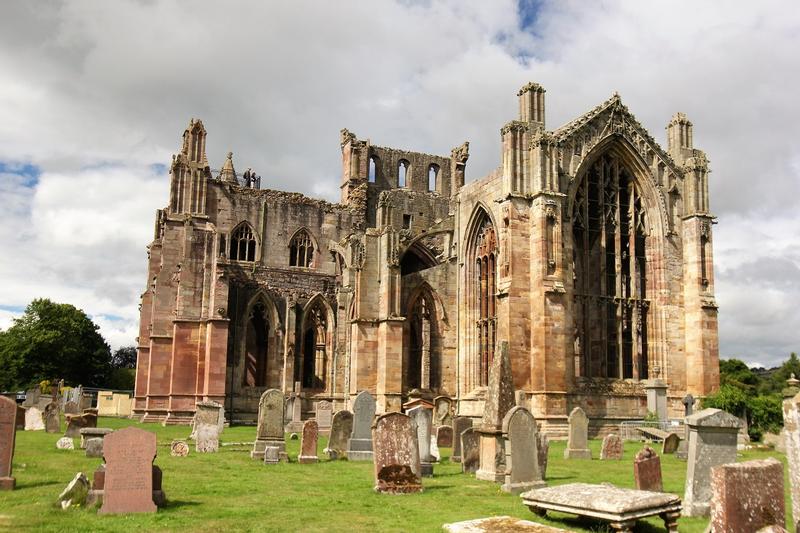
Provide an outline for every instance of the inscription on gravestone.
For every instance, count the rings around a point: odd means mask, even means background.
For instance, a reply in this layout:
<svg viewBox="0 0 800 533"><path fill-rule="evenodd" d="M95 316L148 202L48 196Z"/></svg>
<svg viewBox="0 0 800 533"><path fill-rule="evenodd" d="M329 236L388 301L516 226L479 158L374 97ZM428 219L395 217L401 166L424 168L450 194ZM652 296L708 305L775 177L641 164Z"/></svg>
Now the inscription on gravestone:
<svg viewBox="0 0 800 533"><path fill-rule="evenodd" d="M422 492L420 477L420 462L416 426L412 419L402 413L392 412L378 417L373 428L374 459L375 477L375 490L379 492L394 493L401 493Z"/></svg>
<svg viewBox="0 0 800 533"><path fill-rule="evenodd" d="M317 403L316 408L316 419L320 432L326 432L330 429L332 422L332 404L328 401L323 400Z"/></svg>
<svg viewBox="0 0 800 533"><path fill-rule="evenodd" d="M265 449L270 446L279 448L279 454L285 455L284 426L285 403L283 393L276 389L269 389L263 393L260 399L257 426L257 435L250 458L264 460Z"/></svg>
<svg viewBox="0 0 800 533"><path fill-rule="evenodd" d="M156 456L156 434L134 427L127 427L110 433L104 440L104 457L106 462L103 505L98 512L102 514L113 514L155 512L157 507L153 501L153 462Z"/></svg>

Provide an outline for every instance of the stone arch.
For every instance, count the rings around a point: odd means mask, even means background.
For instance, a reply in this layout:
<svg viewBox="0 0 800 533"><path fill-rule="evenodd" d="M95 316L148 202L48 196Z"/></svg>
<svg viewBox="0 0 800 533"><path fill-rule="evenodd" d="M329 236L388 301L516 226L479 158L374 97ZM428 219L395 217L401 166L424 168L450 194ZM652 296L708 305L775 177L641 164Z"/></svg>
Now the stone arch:
<svg viewBox="0 0 800 533"><path fill-rule="evenodd" d="M442 387L443 367L443 331L446 319L442 303L435 291L427 282L423 282L411 294L405 303L405 310L403 364L403 389L405 393L415 389L421 392L436 393Z"/></svg>
<svg viewBox="0 0 800 533"><path fill-rule="evenodd" d="M335 347L335 315L328 301L321 293L317 293L303 307L300 328L299 348L296 352L295 371L295 381L299 381L304 391L331 392L333 372Z"/></svg>
<svg viewBox="0 0 800 533"><path fill-rule="evenodd" d="M238 343L239 354L234 375L234 382L242 387L280 388L281 382L282 362L281 351L283 330L275 302L266 290L261 289L250 298L238 325L240 333Z"/></svg>
<svg viewBox="0 0 800 533"><path fill-rule="evenodd" d="M321 251L318 243L312 232L307 227L299 227L293 234L289 240L289 266L311 268L315 268L318 264Z"/></svg>
<svg viewBox="0 0 800 533"><path fill-rule="evenodd" d="M256 231L248 221L242 221L235 226L230 235L230 252L227 256L232 260L254 262L259 256L259 251L260 247L258 235Z"/></svg>

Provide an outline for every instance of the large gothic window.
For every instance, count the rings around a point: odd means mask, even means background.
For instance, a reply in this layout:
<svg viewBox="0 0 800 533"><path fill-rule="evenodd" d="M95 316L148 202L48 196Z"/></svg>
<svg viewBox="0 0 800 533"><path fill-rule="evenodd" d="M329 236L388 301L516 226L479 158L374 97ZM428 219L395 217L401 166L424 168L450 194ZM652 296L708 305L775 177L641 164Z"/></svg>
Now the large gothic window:
<svg viewBox="0 0 800 533"><path fill-rule="evenodd" d="M646 275L647 267L645 251L646 239L646 221L642 198L631 174L618 159L605 155L593 164L581 177L575 197L572 216L576 322L576 374L589 377L630 378L647 378L647 312L648 308Z"/></svg>
<svg viewBox="0 0 800 533"><path fill-rule="evenodd" d="M489 216L484 212L480 212L469 241L467 272L468 323L472 330L467 333L470 339L470 351L466 370L468 383L472 387L486 386L488 382L488 372L494 353L496 338L496 265L498 254L497 238L495 228Z"/></svg>
<svg viewBox="0 0 800 533"><path fill-rule="evenodd" d="M248 319L245 343L245 366L242 385L262 387L267 385L267 358L268 342L270 325L268 321L266 309L263 303L258 303L253 309Z"/></svg>
<svg viewBox="0 0 800 533"><path fill-rule="evenodd" d="M243 223L235 229L231 236L231 251L230 253L231 259L241 261L255 261L256 251L256 241L251 227L247 223Z"/></svg>
<svg viewBox="0 0 800 533"><path fill-rule="evenodd" d="M307 389L322 390L326 389L326 375L328 363L327 350L327 333L328 325L325 307L318 300L317 303L307 310L303 318L302 349L302 356L299 367L299 376L303 388Z"/></svg>
<svg viewBox="0 0 800 533"><path fill-rule="evenodd" d="M311 267L314 253L314 246L311 238L307 231L301 230L296 233L291 242L290 247L290 266Z"/></svg>
<svg viewBox="0 0 800 533"><path fill-rule="evenodd" d="M410 330L408 366L406 376L408 388L426 390L437 390L440 386L440 361L438 355L438 341L436 334L433 300L428 292L426 290L416 298L409 312L408 321Z"/></svg>

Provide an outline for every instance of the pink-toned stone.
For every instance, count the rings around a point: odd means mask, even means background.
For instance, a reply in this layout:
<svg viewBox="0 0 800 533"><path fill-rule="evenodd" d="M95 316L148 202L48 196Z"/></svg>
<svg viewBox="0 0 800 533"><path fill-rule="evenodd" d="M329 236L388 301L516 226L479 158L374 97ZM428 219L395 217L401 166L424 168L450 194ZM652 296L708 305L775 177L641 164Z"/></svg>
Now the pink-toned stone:
<svg viewBox="0 0 800 533"><path fill-rule="evenodd" d="M418 439L415 426L411 418L401 413L393 412L379 416L375 421L372 428L372 439L374 455L375 481L375 490L379 492L392 493L409 493L422 491L421 476L421 466L418 447Z"/></svg>
<svg viewBox="0 0 800 533"><path fill-rule="evenodd" d="M634 461L634 477L636 489L640 490L658 492L663 491L662 473L661 468L660 458L655 451L651 447L647 446L636 454Z"/></svg>
<svg viewBox="0 0 800 533"><path fill-rule="evenodd" d="M785 523L784 483L782 463L774 458L721 465L712 468L711 477L713 496L711 500L711 533L750 533L766 526Z"/></svg>
<svg viewBox="0 0 800 533"><path fill-rule="evenodd" d="M449 448L453 446L453 428L450 426L444 425L437 428L436 429L437 446L441 448L442 447L447 447Z"/></svg>
<svg viewBox="0 0 800 533"><path fill-rule="evenodd" d="M317 449L319 430L317 422L312 419L304 422L303 427L300 446L301 449L298 461L301 463L314 463L318 462Z"/></svg>
<svg viewBox="0 0 800 533"><path fill-rule="evenodd" d="M621 438L615 434L610 434L605 436L602 442L600 457L601 460L621 460L623 455L623 443Z"/></svg>
<svg viewBox="0 0 800 533"><path fill-rule="evenodd" d="M134 427L127 427L109 434L104 440L104 455L106 463L103 505L99 512L103 514L114 514L156 512L156 506L153 501L153 461L156 455L156 434Z"/></svg>
<svg viewBox="0 0 800 533"><path fill-rule="evenodd" d="M15 444L17 412L17 406L15 401L0 395L0 490L13 490L15 487L15 479L12 475L12 466Z"/></svg>

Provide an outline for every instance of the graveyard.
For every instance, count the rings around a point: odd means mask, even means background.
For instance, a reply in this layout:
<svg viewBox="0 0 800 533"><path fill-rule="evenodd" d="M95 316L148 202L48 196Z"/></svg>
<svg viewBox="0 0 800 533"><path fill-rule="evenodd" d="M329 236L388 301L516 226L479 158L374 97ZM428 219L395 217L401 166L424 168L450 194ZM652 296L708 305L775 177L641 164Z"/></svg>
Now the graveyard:
<svg viewBox="0 0 800 533"><path fill-rule="evenodd" d="M168 503L152 514L102 515L95 510L81 507L63 510L56 505L57 496L78 471L90 476L103 459L85 457L83 450L58 450L55 444L62 435L36 431L17 431L14 461L15 490L0 493L0 530L60 531L68 523L71 529L97 531L216 531L221 530L300 531L441 531L443 524L496 515L507 515L573 531L607 531L603 522L582 520L568 514L552 513L546 518L537 517L522 505L519 496L503 492L497 483L478 480L471 474L461 474L461 465L449 461L451 449L441 448L441 461L434 465L434 476L422 478L422 493L398 495L375 493L373 463L366 461L329 460L323 452L328 438L320 437L317 447L318 463L299 464L300 441L284 437L290 462L266 465L249 457L257 429L252 426L225 427L217 453L195 453L193 444L187 457L170 456L170 443L175 439L187 439L188 426L167 426L124 419L100 417L97 425L115 430L134 425L157 435L157 464L163 472L163 487ZM546 479L548 487L577 482L592 483L609 482L620 487L634 488L633 457L643 446L640 442L625 441L622 460L600 461L601 440L588 440L592 460L564 459L565 442L551 441ZM686 463L669 454L661 454L664 491L682 496L684 489ZM773 457L785 463L785 456L775 451L739 451L738 462ZM679 531L703 532L708 524L708 518L680 518ZM662 521L656 518L639 521L636 532L664 531ZM786 511L791 515L787 477Z"/></svg>

